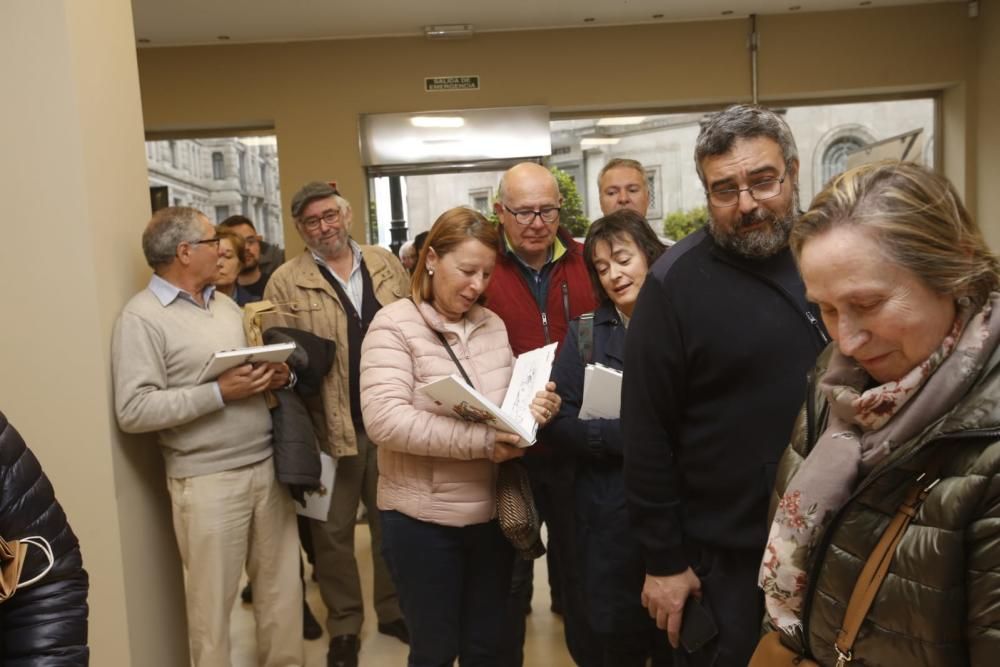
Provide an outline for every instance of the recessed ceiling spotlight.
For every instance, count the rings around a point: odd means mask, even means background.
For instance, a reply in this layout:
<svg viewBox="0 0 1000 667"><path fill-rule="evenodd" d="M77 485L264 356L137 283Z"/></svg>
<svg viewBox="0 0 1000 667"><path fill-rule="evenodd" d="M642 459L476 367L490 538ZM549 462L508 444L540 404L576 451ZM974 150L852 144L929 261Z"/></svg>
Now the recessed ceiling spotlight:
<svg viewBox="0 0 1000 667"><path fill-rule="evenodd" d="M583 19L583 22L587 23L591 23L595 21L596 19L593 17L587 17Z"/></svg>
<svg viewBox="0 0 1000 667"><path fill-rule="evenodd" d="M664 16L665 15L661 13L659 14L655 14L651 17L654 19L662 19Z"/></svg>
<svg viewBox="0 0 1000 667"><path fill-rule="evenodd" d="M147 44L151 43L151 40L147 38L137 38L137 43L142 44Z"/></svg>
<svg viewBox="0 0 1000 667"><path fill-rule="evenodd" d="M725 16L734 14L733 10L725 10L721 12L721 15Z"/></svg>
<svg viewBox="0 0 1000 667"><path fill-rule="evenodd" d="M230 40L230 36L226 35L219 35L218 37L217 35L217 40L222 41L226 41Z"/></svg>
<svg viewBox="0 0 1000 667"><path fill-rule="evenodd" d="M788 11L799 11L801 8L801 6L797 5L787 8L790 10Z"/></svg>

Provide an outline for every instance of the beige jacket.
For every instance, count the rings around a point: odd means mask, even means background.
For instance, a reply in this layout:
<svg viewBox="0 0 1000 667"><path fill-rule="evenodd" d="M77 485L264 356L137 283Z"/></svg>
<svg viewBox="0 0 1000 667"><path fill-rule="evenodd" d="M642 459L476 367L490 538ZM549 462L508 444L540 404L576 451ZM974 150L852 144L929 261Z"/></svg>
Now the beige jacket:
<svg viewBox="0 0 1000 667"><path fill-rule="evenodd" d="M276 304L281 312L263 317L264 327L284 326L305 330L336 342L335 361L323 384L320 400L309 404L322 448L336 458L357 455L357 440L351 416L348 382L347 314L336 293L322 274L311 253L308 250L278 268L269 280L263 297ZM384 306L406 296L409 291L409 277L399 262L389 251L375 246L361 246L362 257L371 277L373 290L378 301Z"/></svg>
<svg viewBox="0 0 1000 667"><path fill-rule="evenodd" d="M489 460L495 441L496 430L491 426L461 420L417 391L420 387L450 374L461 374L434 331L443 332L476 388L496 403L501 403L511 377L513 357L503 322L493 312L476 305L468 312L469 334L464 345L454 333L445 331L440 315L426 302L417 307L407 299L382 309L374 319L362 346L361 383L362 409L369 437L379 446L378 507L384 510L396 510L419 520L450 526L464 526L488 521L495 515L495 487L496 465Z"/></svg>

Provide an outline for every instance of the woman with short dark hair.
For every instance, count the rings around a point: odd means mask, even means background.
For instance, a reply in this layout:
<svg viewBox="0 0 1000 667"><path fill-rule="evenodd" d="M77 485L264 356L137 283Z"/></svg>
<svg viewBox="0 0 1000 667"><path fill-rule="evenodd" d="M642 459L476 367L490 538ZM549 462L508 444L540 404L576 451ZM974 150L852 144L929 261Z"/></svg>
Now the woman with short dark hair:
<svg viewBox="0 0 1000 667"><path fill-rule="evenodd" d="M595 663L611 667L643 666L652 654L655 666L670 664L666 634L658 630L639 600L645 572L638 541L629 530L623 478L623 442L619 419L579 419L586 366L593 362L621 371L625 352L625 334L638 294L651 265L666 250L643 217L630 209L620 209L592 223L584 245L584 258L599 304L599 309L572 322L551 375L563 400L562 408L545 431L545 437L574 460L576 507L575 527L579 567L588 623L605 650Z"/></svg>

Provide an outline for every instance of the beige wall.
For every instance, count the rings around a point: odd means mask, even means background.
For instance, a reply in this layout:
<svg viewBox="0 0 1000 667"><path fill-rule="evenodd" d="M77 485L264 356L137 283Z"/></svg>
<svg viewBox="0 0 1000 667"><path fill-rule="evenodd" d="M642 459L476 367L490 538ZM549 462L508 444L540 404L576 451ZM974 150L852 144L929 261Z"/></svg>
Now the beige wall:
<svg viewBox="0 0 1000 667"><path fill-rule="evenodd" d="M39 457L80 541L85 565L91 576L90 640L93 665L185 665L187 658L179 566L171 533L160 456L148 440L125 441L113 423L109 374L109 343L112 324L121 305L145 275L138 244L140 228L149 213L138 80L129 0L58 1L13 0L4 2L0 24L0 72L4 101L0 106L0 200L4 205L4 235L0 250L0 309L5 323L0 351L0 407Z"/></svg>
<svg viewBox="0 0 1000 667"><path fill-rule="evenodd" d="M735 20L625 27L479 34L469 41L437 42L407 38L139 50L139 63L147 131L274 125L279 140L284 208L297 186L316 177L337 179L348 198L360 203L366 191L358 154L357 121L359 113L542 104L559 111L647 108L673 109L750 99L749 57L745 47L748 21ZM943 133L949 139L943 167L967 194L974 196L976 163L966 135L982 112L970 100L982 82L975 74L977 23L966 18L964 3L948 3L894 8L760 17L759 97L765 102L921 91L944 92ZM478 73L482 78L481 92L423 93L424 76ZM559 61L539 66L540 53L560 55ZM298 238L287 220L287 239Z"/></svg>
<svg viewBox="0 0 1000 667"><path fill-rule="evenodd" d="M977 118L977 135L975 139L979 157L977 176L978 188L978 219L986 230L988 239L994 248L1000 248L1000 2L979 2L981 15L978 20L980 24L978 70L979 76Z"/></svg>

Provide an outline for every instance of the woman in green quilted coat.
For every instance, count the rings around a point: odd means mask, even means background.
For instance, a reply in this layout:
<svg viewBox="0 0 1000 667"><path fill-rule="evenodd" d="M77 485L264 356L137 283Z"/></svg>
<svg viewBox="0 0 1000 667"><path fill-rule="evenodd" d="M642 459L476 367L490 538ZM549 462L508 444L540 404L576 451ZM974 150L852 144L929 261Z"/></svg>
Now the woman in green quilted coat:
<svg viewBox="0 0 1000 667"><path fill-rule="evenodd" d="M817 303L834 342L821 356L810 381L810 390L779 469L769 539L759 575L767 607L766 625L783 631L782 642L825 666L839 664L834 642L860 571L914 480L926 469L939 466L936 483L896 548L890 569L858 633L848 665L891 667L1000 665L1000 302L998 263L948 180L912 163L884 162L852 169L831 182L796 226L790 239L811 301Z"/></svg>

